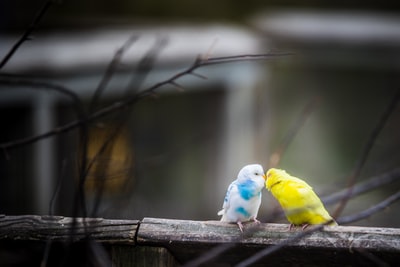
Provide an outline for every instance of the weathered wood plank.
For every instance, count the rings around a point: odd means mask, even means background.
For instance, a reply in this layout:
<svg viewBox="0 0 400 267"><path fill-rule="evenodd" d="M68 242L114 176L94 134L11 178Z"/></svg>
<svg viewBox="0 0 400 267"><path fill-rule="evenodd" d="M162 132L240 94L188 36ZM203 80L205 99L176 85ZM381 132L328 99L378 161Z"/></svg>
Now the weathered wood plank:
<svg viewBox="0 0 400 267"><path fill-rule="evenodd" d="M48 216L24 215L22 216L0 216L0 240L44 241L45 242L49 240L56 241L70 241L72 235L72 241L79 241L89 236L99 242L105 242L109 244L134 244L136 232L139 220L114 220L98 218L78 218L74 219L69 217L57 216Z"/></svg>
<svg viewBox="0 0 400 267"><path fill-rule="evenodd" d="M141 221L133 220L113 220L97 218L90 219L75 219L58 216L51 217L45 216L24 215L26 216L0 216L0 242L3 252L24 251L30 247L30 256L39 261L43 255L46 244L49 240L53 241L52 252L62 254L64 248L61 244L66 241L85 241L88 235L91 241L103 243L106 250L111 253L114 264L124 265L126 261L144 266L148 264L163 266L175 266L192 262L201 263L205 266L225 266L234 265L252 257L258 252L284 244L282 248L267 256L260 259L255 266L268 264L272 266L289 266L293 265L310 266L368 266L376 264L394 266L400 261L400 229L390 228L379 228L344 226L326 227L322 230L313 232L296 240L291 240L302 232L300 228L295 231L289 231L288 224L274 224L266 223L258 225L253 223L245 224L245 234L241 233L236 225L223 223L218 221L199 221L146 218ZM74 245L80 252L79 243L84 247L85 242L78 242ZM56 255L51 258L57 261Z"/></svg>
<svg viewBox="0 0 400 267"><path fill-rule="evenodd" d="M302 231L300 228L289 231L289 224L283 224L265 223L258 225L251 223L245 224L245 229L251 228L253 233L246 237L243 236L235 224L229 224L218 221L199 221L177 220L150 218L145 218L141 223L138 234L137 241L139 245L144 244L170 244L174 242L189 242L213 244L218 244L230 242L238 242L242 244L253 245L275 245L289 238ZM291 246L298 246L319 247L351 249L352 248L370 248L376 250L387 250L400 252L400 229L394 228L379 228L347 226L325 226L323 230L314 232L307 236L301 239L291 243Z"/></svg>
<svg viewBox="0 0 400 267"><path fill-rule="evenodd" d="M276 224L268 223L259 225L251 224L246 224L245 229L252 229L246 234L241 234L236 225L223 223L218 221L192 221L145 218L141 223L138 233L137 240L137 245L144 245L163 246L169 249L176 258L183 264L201 255L207 255L213 247L224 251L207 264L217 265L226 263L234 264L249 257L262 249L277 245L299 234L303 230L289 231L288 224ZM388 228L378 228L343 226L337 226L333 227L325 226L323 230L314 232L298 240L291 242L278 252L261 263L273 263L272 266L282 266L295 263L317 266L322 264L328 266L338 266L342 264L359 265L368 264L368 259L365 263L364 254L372 253L374 257L382 258L389 263L400 260L400 229Z"/></svg>

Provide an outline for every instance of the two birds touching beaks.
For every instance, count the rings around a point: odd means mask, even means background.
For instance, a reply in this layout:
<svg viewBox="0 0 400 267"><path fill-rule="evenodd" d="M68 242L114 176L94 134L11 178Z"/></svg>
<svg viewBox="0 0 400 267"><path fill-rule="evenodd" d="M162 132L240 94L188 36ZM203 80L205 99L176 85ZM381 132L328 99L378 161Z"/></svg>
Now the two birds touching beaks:
<svg viewBox="0 0 400 267"><path fill-rule="evenodd" d="M223 209L217 213L222 216L221 221L232 223L236 223L243 233L243 222L253 221L259 223L257 216L259 208L261 204L261 192L264 186L268 189L277 200L281 206L290 224L290 230L292 226L302 226L303 230L309 225L322 224L337 225L333 218L329 215L320 199L306 182L289 174L283 170L272 168L265 174L262 166L258 164L253 164L244 166L239 172L237 178L229 186L224 200Z"/></svg>

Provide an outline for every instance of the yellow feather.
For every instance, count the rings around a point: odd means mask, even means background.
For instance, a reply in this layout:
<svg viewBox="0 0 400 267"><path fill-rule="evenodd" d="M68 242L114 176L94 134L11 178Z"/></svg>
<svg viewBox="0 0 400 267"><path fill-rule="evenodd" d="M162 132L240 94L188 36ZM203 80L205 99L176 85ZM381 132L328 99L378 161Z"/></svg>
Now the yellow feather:
<svg viewBox="0 0 400 267"><path fill-rule="evenodd" d="M321 224L333 220L326 210L322 202L309 185L301 179L291 176L283 170L272 168L267 173L267 178L265 183L266 187L278 201L282 207L289 222L295 225ZM338 224L334 221L329 225L336 225Z"/></svg>

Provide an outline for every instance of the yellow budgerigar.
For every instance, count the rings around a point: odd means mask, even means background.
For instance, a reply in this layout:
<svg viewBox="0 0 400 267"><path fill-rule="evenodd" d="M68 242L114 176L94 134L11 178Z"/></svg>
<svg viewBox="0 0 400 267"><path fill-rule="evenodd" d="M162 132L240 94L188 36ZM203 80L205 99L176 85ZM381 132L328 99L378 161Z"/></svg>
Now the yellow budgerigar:
<svg viewBox="0 0 400 267"><path fill-rule="evenodd" d="M338 225L332 218L326 210L323 204L312 188L304 181L290 175L285 171L280 169L270 168L267 173L267 178L265 183L266 187L278 201L282 207L288 220L291 224L290 228L294 225L302 225L304 230L309 225L321 224L333 221L328 225Z"/></svg>

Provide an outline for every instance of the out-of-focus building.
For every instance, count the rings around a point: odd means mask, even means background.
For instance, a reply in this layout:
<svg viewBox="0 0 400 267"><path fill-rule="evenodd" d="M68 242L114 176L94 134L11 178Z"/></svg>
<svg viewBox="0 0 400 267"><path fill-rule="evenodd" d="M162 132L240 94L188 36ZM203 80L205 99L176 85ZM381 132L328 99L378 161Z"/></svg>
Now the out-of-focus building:
<svg viewBox="0 0 400 267"><path fill-rule="evenodd" d="M315 104L277 165L295 175L306 179L322 197L343 188L377 122L398 88L400 45L400 20L395 14L331 10L270 10L251 17L245 27L222 24L163 24L161 20L151 24L121 24L107 27L101 26L62 31L56 27L35 33L34 40L25 42L1 72L1 80L21 75L25 78L60 85L76 94L84 104L86 111L96 112L106 107L116 106L133 95L170 78L191 66L199 55L204 58L275 52L289 52L293 55L265 61L246 61L205 66L155 90L153 94L124 108L89 123L88 160L93 162L85 183L88 214L104 217L140 219L146 216L189 219L217 219L227 187L244 164L259 162L268 168L271 154L299 120L300 112L313 100ZM8 214L48 213L51 208L60 215L73 215L74 194L78 184L78 169L82 147L78 127L50 138L16 148L4 150L0 163L0 212ZM0 116L3 127L0 136L1 143L43 133L77 120L77 114L70 96L43 87L15 86L0 82ZM360 175L361 181L399 167L399 112L397 108L381 132ZM354 213L381 201L399 188L397 183L374 194L366 194L351 201L344 214ZM134 39L95 105L91 103L111 61L120 47L132 36ZM271 214L278 208L269 193L265 192L259 216L262 221L277 221ZM370 220L357 223L378 226L396 226L399 222L389 213L381 213ZM0 35L0 58L13 44L18 36ZM55 191L57 195L53 207L48 206ZM102 145L113 139L108 148ZM336 206L328 206L330 212ZM97 157L99 150L105 150Z"/></svg>
<svg viewBox="0 0 400 267"><path fill-rule="evenodd" d="M265 139L266 121L259 117L263 99L257 98L266 77L264 68L255 61L203 66L174 81L176 85L168 84L154 90L153 94L130 105L128 109L122 109L89 123L88 160L95 159L86 181L88 212L97 203L96 192L103 191L97 216L140 218L147 216L191 218L203 218L220 208L227 186L236 176L240 168L247 163L260 162L266 158L266 144L259 139ZM168 79L190 67L198 57L206 58L262 53L259 38L246 29L222 25L138 27L131 26L76 32L62 32L38 34L34 41L25 42L4 69L2 73L22 75L27 78L63 86L82 100L87 111L96 112L102 108L119 103L142 91ZM1 203L3 213L48 213L51 196L58 191L53 211L60 214L72 214L74 196L78 183L81 145L78 127L38 142L5 151L6 156L1 159L2 170ZM2 143L43 133L77 120L75 104L69 96L44 87L14 86L1 84L0 106L4 128L0 133ZM120 47L132 36L134 40L126 50L94 109L90 106L96 90L106 75L107 68ZM16 40L17 36L0 36L1 54L5 53ZM103 145L116 131L111 145L101 155L97 156Z"/></svg>

